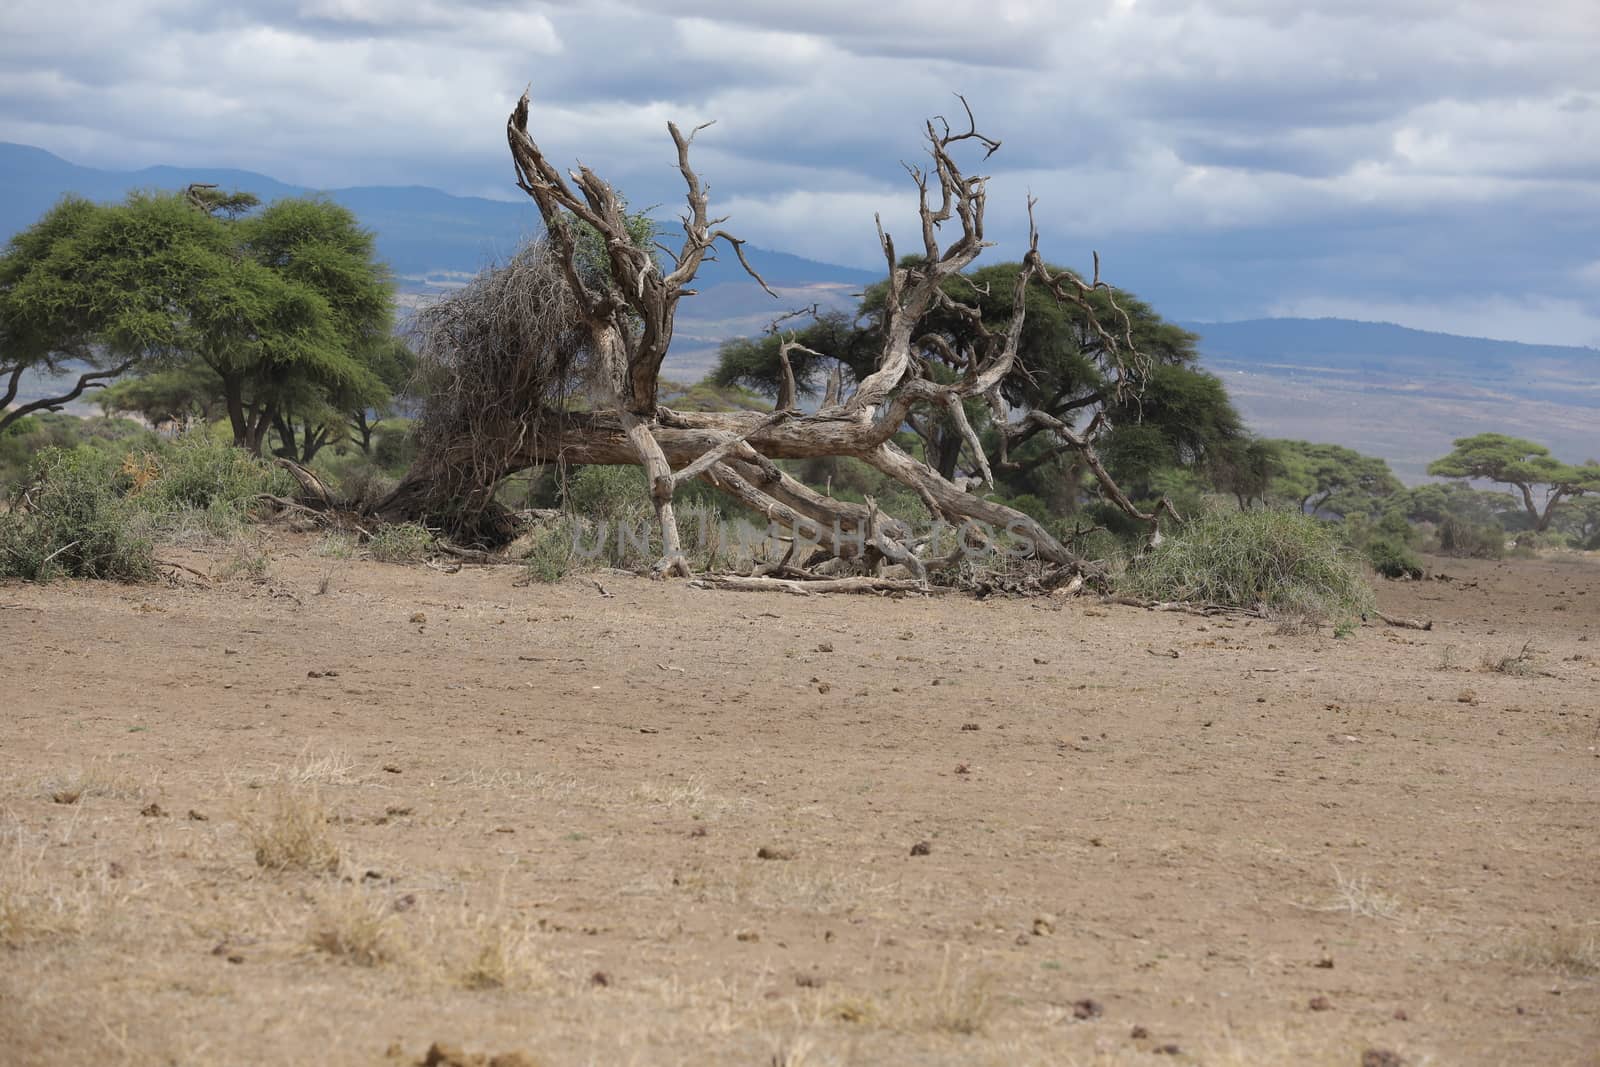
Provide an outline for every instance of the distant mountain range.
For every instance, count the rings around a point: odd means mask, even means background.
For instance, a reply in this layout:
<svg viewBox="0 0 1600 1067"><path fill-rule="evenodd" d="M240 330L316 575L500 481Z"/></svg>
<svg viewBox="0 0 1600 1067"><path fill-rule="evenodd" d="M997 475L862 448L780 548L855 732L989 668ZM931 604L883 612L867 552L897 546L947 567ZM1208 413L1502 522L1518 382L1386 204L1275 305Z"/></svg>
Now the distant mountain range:
<svg viewBox="0 0 1600 1067"><path fill-rule="evenodd" d="M1334 442L1387 458L1404 480L1421 480L1427 461L1448 451L1452 438L1489 430L1518 434L1545 443L1570 462L1600 456L1600 350L1488 340L1348 320L1288 318L1184 325L1200 335L1205 365L1223 378L1250 426L1264 435ZM405 301L415 301L463 283L483 267L505 258L540 225L532 203L460 197L422 186L327 189L326 195L350 208L375 234L379 255L394 269ZM814 303L845 308L878 274L750 247L749 259L781 296L775 301L748 279L730 254L702 267L695 296L685 301L678 316L676 344L666 373L692 381L710 369L722 340L756 334L779 313ZM154 167L132 172L80 167L38 148L0 142L0 240L28 226L67 192L99 200L117 200L133 189L179 189L191 182L211 182L271 199L309 192L264 175L230 169Z"/></svg>

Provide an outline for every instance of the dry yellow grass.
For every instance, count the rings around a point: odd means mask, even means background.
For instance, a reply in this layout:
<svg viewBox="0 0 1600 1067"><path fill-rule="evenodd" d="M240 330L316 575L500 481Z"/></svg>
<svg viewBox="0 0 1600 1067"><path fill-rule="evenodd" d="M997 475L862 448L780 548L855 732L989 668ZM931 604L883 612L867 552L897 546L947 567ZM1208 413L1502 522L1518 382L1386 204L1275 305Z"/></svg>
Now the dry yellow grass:
<svg viewBox="0 0 1600 1067"><path fill-rule="evenodd" d="M245 815L241 820L253 850L256 863L269 870L301 870L316 873L331 873L339 867L340 853L328 829L328 814L317 793L282 789L274 792L263 803L267 811Z"/></svg>
<svg viewBox="0 0 1600 1067"><path fill-rule="evenodd" d="M1550 971L1575 978L1591 978L1600 975L1600 924L1560 926L1514 938L1493 954L1493 958L1504 960L1526 968Z"/></svg>
<svg viewBox="0 0 1600 1067"><path fill-rule="evenodd" d="M548 972L534 951L532 932L524 925L487 916L477 916L465 929L463 939L472 951L471 957L458 974L462 987L475 990L506 989L526 989L543 983L549 978Z"/></svg>
<svg viewBox="0 0 1600 1067"><path fill-rule="evenodd" d="M357 885L342 885L321 893L308 933L308 942L313 949L342 961L366 968L396 962L408 954L408 946L387 899Z"/></svg>

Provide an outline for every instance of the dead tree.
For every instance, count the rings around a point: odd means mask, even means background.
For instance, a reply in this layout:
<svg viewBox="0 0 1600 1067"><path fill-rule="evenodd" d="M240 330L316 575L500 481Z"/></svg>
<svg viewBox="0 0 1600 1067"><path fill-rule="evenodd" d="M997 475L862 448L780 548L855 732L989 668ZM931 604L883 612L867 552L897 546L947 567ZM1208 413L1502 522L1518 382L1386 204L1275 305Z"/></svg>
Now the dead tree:
<svg viewBox="0 0 1600 1067"><path fill-rule="evenodd" d="M975 308L951 298L945 282L967 270L985 248L986 177L965 174L955 156L971 147L991 156L1001 144L979 132L963 99L964 127L936 118L925 125L930 165L906 168L918 191L918 254L902 263L893 238L877 224L888 273L876 367L847 396L832 388L818 411L802 412L786 388L772 412L680 413L658 403L658 386L679 299L693 294L694 274L719 241L731 249L756 282L768 288L745 259L741 242L709 214L707 190L689 162L693 136L668 123L686 193L682 244L662 262L630 237L621 199L587 166L562 175L528 133L529 100L525 93L508 120L507 135L519 186L536 202L546 226L545 241L421 315L419 352L428 376L418 463L377 511L387 519L430 517L485 541L509 532L506 515L489 500L498 479L541 463L630 464L644 467L663 541L657 576L689 575L673 512L674 492L692 478L710 482L771 522L806 534L840 557L867 555L904 565L920 578L931 564L908 522L872 507L835 500L785 473L773 460L847 456L858 458L914 491L934 518L958 527L1006 530L1028 544L1039 560L1069 570L1081 564L1072 552L1029 516L960 487L896 445L892 438L916 411L948 411L988 486L993 485L990 461L963 408L968 398L985 401L1000 439L1000 463L1010 442L1046 432L1083 458L1109 500L1156 531L1157 514L1140 510L1119 490L1094 450L1099 418L1080 430L1040 412L1010 410L1001 387L1014 372L1028 285L1039 285L1088 311L1117 391L1138 391L1145 370L1132 345L1127 315L1108 327L1095 320L1085 295L1108 287L1096 273L1090 281L1045 267L1029 202L1030 247L1014 286L1012 318L1002 330L989 327ZM956 314L975 326L962 350L922 325L932 310ZM583 270L579 254L580 226L598 233L605 247L607 270ZM567 398L586 391L593 406L577 411ZM954 372L954 381L935 381L934 362Z"/></svg>

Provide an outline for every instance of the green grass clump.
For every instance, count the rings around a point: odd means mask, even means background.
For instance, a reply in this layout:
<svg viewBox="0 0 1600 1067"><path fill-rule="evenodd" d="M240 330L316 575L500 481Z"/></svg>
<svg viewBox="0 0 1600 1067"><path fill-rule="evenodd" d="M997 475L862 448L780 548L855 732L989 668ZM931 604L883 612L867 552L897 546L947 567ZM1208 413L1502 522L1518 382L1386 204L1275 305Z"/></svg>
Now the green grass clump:
<svg viewBox="0 0 1600 1067"><path fill-rule="evenodd" d="M570 512L585 519L609 522L642 520L654 513L643 469L635 466L585 466L569 480L565 488L563 504Z"/></svg>
<svg viewBox="0 0 1600 1067"><path fill-rule="evenodd" d="M524 559L527 579L532 582L547 583L555 582L588 562L577 555L573 550L575 527L579 520L565 515L557 521L534 532L529 549ZM583 531L576 530L580 537Z"/></svg>
<svg viewBox="0 0 1600 1067"><path fill-rule="evenodd" d="M1131 564L1121 580L1122 591L1155 600L1211 603L1246 608L1261 607L1276 614L1345 621L1368 614L1374 607L1372 590L1363 578L1360 561L1340 539L1335 527L1305 515L1280 510L1214 511L1198 514L1144 557Z"/></svg>
<svg viewBox="0 0 1600 1067"><path fill-rule="evenodd" d="M155 566L148 524L125 493L127 484L112 457L87 448L63 449L50 447L39 452L13 498L9 510L0 515L0 576L40 581L58 577L70 577L138 581L154 576Z"/></svg>
<svg viewBox="0 0 1600 1067"><path fill-rule="evenodd" d="M417 523L402 523L381 527L367 543L367 551L373 559L382 562L407 563L420 561L431 553L435 544L435 536L427 528Z"/></svg>
<svg viewBox="0 0 1600 1067"><path fill-rule="evenodd" d="M190 433L159 449L154 458L156 466L153 478L135 490L143 506L154 511L226 511L242 516L260 493L289 497L297 487L289 473L234 446L201 433ZM125 461L125 468L135 465Z"/></svg>

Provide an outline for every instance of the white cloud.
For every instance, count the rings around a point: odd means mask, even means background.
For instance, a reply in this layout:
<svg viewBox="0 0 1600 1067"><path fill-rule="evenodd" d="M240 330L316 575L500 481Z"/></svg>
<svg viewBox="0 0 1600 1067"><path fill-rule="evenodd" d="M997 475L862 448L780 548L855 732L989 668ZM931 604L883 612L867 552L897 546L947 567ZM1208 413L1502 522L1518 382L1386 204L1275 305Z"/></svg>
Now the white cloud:
<svg viewBox="0 0 1600 1067"><path fill-rule="evenodd" d="M1088 243L1162 235L1219 242L1216 262L1188 272L1226 284L1228 235L1284 233L1283 250L1251 254L1321 276L1297 279L1296 290L1359 302L1370 294L1347 263L1366 263L1389 280L1423 273L1417 249L1384 234L1391 222L1432 250L1428 265L1470 260L1485 219L1519 241L1503 290L1534 292L1543 313L1520 316L1507 304L1503 320L1580 336L1600 307L1592 265L1600 209L1600 64L1593 63L1593 0L1156 0L991 0L980 9L907 0L816 0L806 5L690 0L669 5L613 0L568 4L514 0L245 0L226 7L193 0L58 1L0 6L0 138L36 144L83 163L124 168L160 163L242 166L308 185L425 183L462 193L512 195L502 129L515 95L532 82L535 135L559 163L583 159L644 204L674 209L681 195L664 124L719 120L696 144L697 162L719 205L750 238L824 259L876 266L872 211L905 220L913 203L898 161L921 159L920 125L929 113L958 111L952 92L966 93L984 129L1007 142L990 162L992 234L1014 255L1025 232L1023 197L1036 193L1044 238L1073 262ZM1233 294L1257 306L1282 294ZM1446 310L1468 316L1470 300Z"/></svg>

